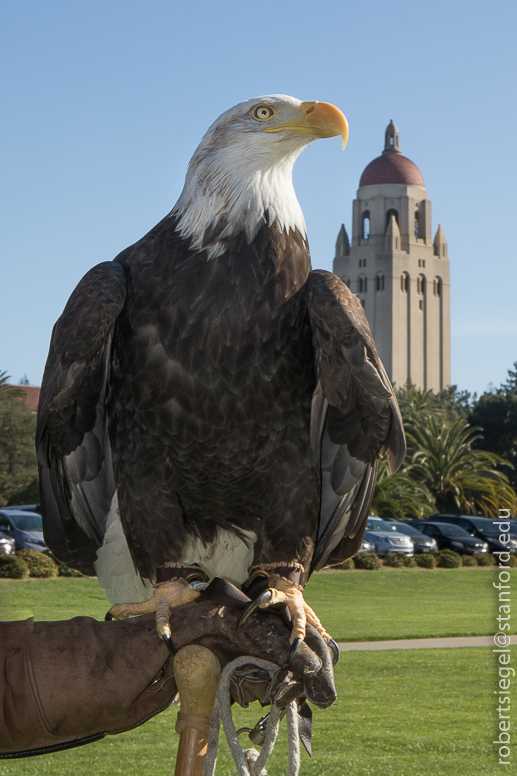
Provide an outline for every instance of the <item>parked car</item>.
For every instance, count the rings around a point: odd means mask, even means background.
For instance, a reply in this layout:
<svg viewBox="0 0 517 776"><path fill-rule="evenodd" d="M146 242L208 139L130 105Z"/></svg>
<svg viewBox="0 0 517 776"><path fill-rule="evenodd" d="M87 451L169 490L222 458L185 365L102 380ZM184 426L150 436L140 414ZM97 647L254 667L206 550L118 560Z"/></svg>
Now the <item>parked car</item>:
<svg viewBox="0 0 517 776"><path fill-rule="evenodd" d="M418 528L423 534L434 539L438 546L439 550L446 549L450 549L460 554L471 555L475 553L488 552L488 544L477 538L471 536L468 532L456 525L438 522L423 521L422 526Z"/></svg>
<svg viewBox="0 0 517 776"><path fill-rule="evenodd" d="M0 533L0 554L13 554L15 550L15 543L14 539L9 538L6 534Z"/></svg>
<svg viewBox="0 0 517 776"><path fill-rule="evenodd" d="M494 525L493 521L487 518L459 515L436 514L428 518L423 522L437 522L453 524L463 529L471 536L488 544L490 552L504 551L517 552L517 538L511 537L509 543L505 544L499 541L499 536L501 532L498 525Z"/></svg>
<svg viewBox="0 0 517 776"><path fill-rule="evenodd" d="M32 504L30 505L26 505L6 506L2 507L3 510L16 511L24 511L35 512L41 514L41 504Z"/></svg>
<svg viewBox="0 0 517 776"><path fill-rule="evenodd" d="M0 532L7 535L8 538L14 540L16 550L25 549L32 549L40 551L46 550L48 546L44 543L42 528L42 517L38 513L19 510L1 508L0 513Z"/></svg>
<svg viewBox="0 0 517 776"><path fill-rule="evenodd" d="M373 544L365 539L364 538L359 551L360 552L375 552L375 549Z"/></svg>
<svg viewBox="0 0 517 776"><path fill-rule="evenodd" d="M375 553L380 557L384 557L390 552L397 552L406 554L408 557L412 557L414 553L414 545L410 538L402 533L393 530L392 524L385 522L381 519L370 515L367 521L365 536L364 538L373 545Z"/></svg>
<svg viewBox="0 0 517 776"><path fill-rule="evenodd" d="M436 551L438 548L436 540L424 534L416 527L399 521L395 521L396 525L390 522L393 531L407 535L411 540L413 542L415 553L426 553Z"/></svg>

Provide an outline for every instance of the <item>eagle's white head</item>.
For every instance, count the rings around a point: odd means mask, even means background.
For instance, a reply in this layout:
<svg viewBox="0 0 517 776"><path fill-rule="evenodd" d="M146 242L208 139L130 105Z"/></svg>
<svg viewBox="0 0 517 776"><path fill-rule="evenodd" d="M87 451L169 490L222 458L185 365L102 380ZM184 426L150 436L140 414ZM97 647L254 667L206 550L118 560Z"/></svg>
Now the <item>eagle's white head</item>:
<svg viewBox="0 0 517 776"><path fill-rule="evenodd" d="M171 214L178 217L181 236L191 239L191 246L196 250L206 249L210 259L223 253L226 240L243 230L250 243L266 220L284 230L297 229L305 236L304 218L293 188L292 171L295 160L307 144L316 139L341 135L345 146L348 135L347 121L339 109L328 103L312 101L304 102L286 95L269 95L242 102L221 115L204 135L189 164L184 188Z"/></svg>

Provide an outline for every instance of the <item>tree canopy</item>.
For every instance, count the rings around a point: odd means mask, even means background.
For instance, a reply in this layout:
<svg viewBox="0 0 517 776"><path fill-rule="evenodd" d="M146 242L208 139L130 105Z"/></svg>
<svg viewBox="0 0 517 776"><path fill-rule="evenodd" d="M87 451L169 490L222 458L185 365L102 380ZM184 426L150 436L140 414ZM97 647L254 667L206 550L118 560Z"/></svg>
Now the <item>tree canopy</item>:
<svg viewBox="0 0 517 776"><path fill-rule="evenodd" d="M38 501L38 475L34 441L36 424L36 414L23 402L23 390L8 385L8 376L3 371L0 375L0 506Z"/></svg>
<svg viewBox="0 0 517 776"><path fill-rule="evenodd" d="M501 456L513 465L513 469L508 472L508 476L513 488L517 490L517 362L514 362L514 370L509 370L507 381L498 388L485 392L471 408L468 417L470 423L482 429L483 439L478 441L476 446Z"/></svg>
<svg viewBox="0 0 517 776"><path fill-rule="evenodd" d="M480 399L453 386L439 393L410 387L396 391L404 422L408 445L408 454L401 470L390 478L386 462L381 463L372 509L380 516L401 518L424 517L433 513L463 513L496 517L500 508L517 509L517 499L514 488L517 484L517 474L514 468L517 463L517 370L511 373L508 382L499 389L482 395Z"/></svg>

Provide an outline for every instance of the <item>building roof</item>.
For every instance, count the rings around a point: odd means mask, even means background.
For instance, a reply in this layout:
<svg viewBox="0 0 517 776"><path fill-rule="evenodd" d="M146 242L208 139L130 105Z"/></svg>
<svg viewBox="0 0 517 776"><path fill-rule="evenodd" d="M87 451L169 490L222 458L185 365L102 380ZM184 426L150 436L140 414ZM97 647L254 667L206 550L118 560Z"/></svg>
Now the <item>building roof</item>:
<svg viewBox="0 0 517 776"><path fill-rule="evenodd" d="M6 386L9 388L15 388L16 390L20 390L24 392L25 396L20 398L31 410L36 411L38 407L40 392L40 387L24 385L18 385L16 386Z"/></svg>
<svg viewBox="0 0 517 776"><path fill-rule="evenodd" d="M368 164L361 176L359 186L364 186L382 184L399 184L425 186L422 174L419 169L411 160L399 153L389 153L378 157Z"/></svg>
<svg viewBox="0 0 517 776"><path fill-rule="evenodd" d="M385 145L382 155L373 160L365 169L362 174L359 185L360 187L369 185L388 184L399 184L425 186L422 174L416 165L409 159L401 154L399 146L399 136L398 127L391 120L385 132Z"/></svg>

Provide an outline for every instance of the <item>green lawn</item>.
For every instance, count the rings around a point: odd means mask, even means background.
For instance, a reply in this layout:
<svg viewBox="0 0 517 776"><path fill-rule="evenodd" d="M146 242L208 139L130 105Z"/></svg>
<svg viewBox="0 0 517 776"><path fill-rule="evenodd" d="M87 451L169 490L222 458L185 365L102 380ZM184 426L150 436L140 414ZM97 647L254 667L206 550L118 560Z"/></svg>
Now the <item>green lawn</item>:
<svg viewBox="0 0 517 776"><path fill-rule="evenodd" d="M375 640L446 636L487 635L493 632L496 598L492 584L497 574L496 569L476 568L454 569L394 569L378 571L334 571L313 575L306 589L306 599L320 617L327 630L339 641ZM109 606L102 590L94 579L59 578L52 580L0 581L0 620L19 619L34 616L40 620L64 619L79 615L87 615L102 619ZM517 581L517 569L511 575Z"/></svg>
<svg viewBox="0 0 517 776"><path fill-rule="evenodd" d="M383 640L409 638L484 635L493 634L497 597L492 584L497 578L496 568L460 568L456 569L387 569L379 571L326 572L312 576L306 589L306 600L313 607L328 631L338 641ZM512 570L512 577L514 589L517 582L517 570Z"/></svg>
<svg viewBox="0 0 517 776"><path fill-rule="evenodd" d="M38 620L51 620L68 619L75 616L90 616L101 620L110 606L102 589L95 578L57 578L52 579L0 580L0 621L23 619L33 616Z"/></svg>
<svg viewBox="0 0 517 776"><path fill-rule="evenodd" d="M487 648L346 653L336 669L339 698L336 705L325 711L314 711L313 760L302 754L301 776L457 776L462 773L477 776L494 776L501 773L491 743L495 729L494 694L495 681L493 655ZM0 776L115 776L171 776L178 741L174 729L176 710L171 708L138 729L79 749L16 762L0 763ZM285 742L281 734L269 772L270 776L285 775ZM217 776L230 776L236 773L225 746L221 745ZM235 715L238 724L254 723L262 713L256 703L250 710L239 710Z"/></svg>

